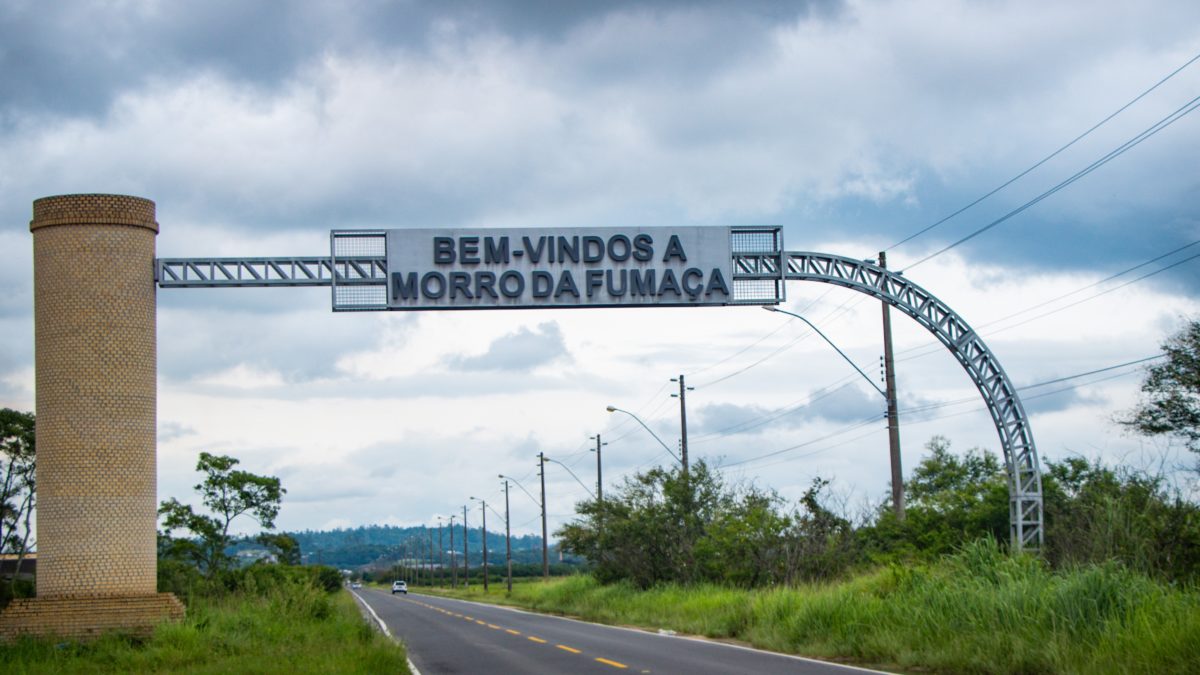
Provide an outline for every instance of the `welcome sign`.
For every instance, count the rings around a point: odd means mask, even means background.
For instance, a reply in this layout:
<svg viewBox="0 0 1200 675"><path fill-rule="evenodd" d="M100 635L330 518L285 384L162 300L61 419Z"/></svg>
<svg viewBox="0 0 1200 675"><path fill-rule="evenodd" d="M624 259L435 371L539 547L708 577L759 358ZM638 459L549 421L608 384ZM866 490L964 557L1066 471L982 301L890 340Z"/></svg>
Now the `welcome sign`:
<svg viewBox="0 0 1200 675"><path fill-rule="evenodd" d="M392 310L539 308L638 306L695 306L732 304L732 279L731 228L723 226L694 226L686 227L604 228L400 229L386 230L387 272L387 307Z"/></svg>

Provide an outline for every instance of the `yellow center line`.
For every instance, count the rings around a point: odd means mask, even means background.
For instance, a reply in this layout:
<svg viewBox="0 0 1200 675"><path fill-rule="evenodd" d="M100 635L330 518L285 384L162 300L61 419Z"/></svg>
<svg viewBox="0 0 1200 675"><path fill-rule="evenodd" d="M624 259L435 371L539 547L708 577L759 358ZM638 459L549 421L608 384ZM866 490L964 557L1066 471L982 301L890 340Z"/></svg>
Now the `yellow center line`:
<svg viewBox="0 0 1200 675"><path fill-rule="evenodd" d="M582 651L559 643L556 647L565 651L576 654L578 654Z"/></svg>
<svg viewBox="0 0 1200 675"><path fill-rule="evenodd" d="M546 640L536 637L532 636L528 636L528 640L536 642L539 643L543 643L543 644L547 642Z"/></svg>
<svg viewBox="0 0 1200 675"><path fill-rule="evenodd" d="M595 660L598 662L621 669L625 669L629 667L624 664L614 661L602 658L597 657Z"/></svg>
<svg viewBox="0 0 1200 675"><path fill-rule="evenodd" d="M488 623L487 626L492 629L496 629L499 630L500 628L499 626L492 624Z"/></svg>
<svg viewBox="0 0 1200 675"><path fill-rule="evenodd" d="M475 622L476 623L480 625L486 625L488 624L484 621L480 620L474 620Z"/></svg>
<svg viewBox="0 0 1200 675"><path fill-rule="evenodd" d="M511 629L505 629L506 631L507 632L513 635L519 635L522 634L518 631Z"/></svg>
<svg viewBox="0 0 1200 675"><path fill-rule="evenodd" d="M463 619L464 618L468 620L474 620L472 617L463 615Z"/></svg>

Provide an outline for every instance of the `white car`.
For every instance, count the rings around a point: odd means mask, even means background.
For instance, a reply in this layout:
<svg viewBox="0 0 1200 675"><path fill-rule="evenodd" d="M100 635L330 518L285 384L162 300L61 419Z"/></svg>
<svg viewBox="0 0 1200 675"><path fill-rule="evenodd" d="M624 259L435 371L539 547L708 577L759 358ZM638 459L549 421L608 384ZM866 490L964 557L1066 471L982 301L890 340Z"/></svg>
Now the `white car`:
<svg viewBox="0 0 1200 675"><path fill-rule="evenodd" d="M352 589L361 589L363 585L359 582L354 582L350 585Z"/></svg>
<svg viewBox="0 0 1200 675"><path fill-rule="evenodd" d="M399 593L407 594L407 585L405 581L398 581L393 582L392 589L392 594Z"/></svg>

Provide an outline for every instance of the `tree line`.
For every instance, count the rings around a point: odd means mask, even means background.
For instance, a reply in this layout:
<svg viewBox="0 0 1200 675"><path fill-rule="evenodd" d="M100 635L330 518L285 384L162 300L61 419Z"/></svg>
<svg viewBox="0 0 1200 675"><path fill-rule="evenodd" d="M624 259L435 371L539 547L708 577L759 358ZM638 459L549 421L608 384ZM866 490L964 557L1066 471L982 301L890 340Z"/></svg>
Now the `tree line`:
<svg viewBox="0 0 1200 675"><path fill-rule="evenodd" d="M600 502L594 499L576 504L577 517L557 532L565 548L586 557L599 581L628 581L645 588L664 582L712 582L748 587L818 581L844 576L864 566L942 556L975 539L988 538L1007 547L1010 523L1008 478L1001 462L993 453L976 448L960 455L952 452L949 439L935 435L925 446L927 452L905 483L907 514L898 520L885 499L860 514L852 514L834 498L829 481L817 477L796 503L786 503L775 491L747 483L732 483L702 460L685 472L680 468L657 467L626 478ZM1043 462L1045 545L1041 555L1051 565L1059 567L1114 560L1139 571L1171 581L1200 581L1200 506L1167 480L1166 474L1074 458ZM1139 405L1115 421L1138 433L1182 439L1189 450L1200 453L1200 322L1193 321L1163 345L1165 359L1148 368Z"/></svg>

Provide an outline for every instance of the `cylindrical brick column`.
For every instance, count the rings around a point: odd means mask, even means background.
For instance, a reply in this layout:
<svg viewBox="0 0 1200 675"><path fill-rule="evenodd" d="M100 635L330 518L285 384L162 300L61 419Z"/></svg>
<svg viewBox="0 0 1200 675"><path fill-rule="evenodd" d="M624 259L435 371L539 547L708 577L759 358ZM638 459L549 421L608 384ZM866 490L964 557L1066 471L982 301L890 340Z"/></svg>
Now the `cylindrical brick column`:
<svg viewBox="0 0 1200 675"><path fill-rule="evenodd" d="M70 597L143 596L156 594L156 310L154 273L155 239L158 231L154 202L136 197L90 194L49 197L34 201L30 230L33 234L35 291L36 437L38 461L37 592L39 600Z"/></svg>

